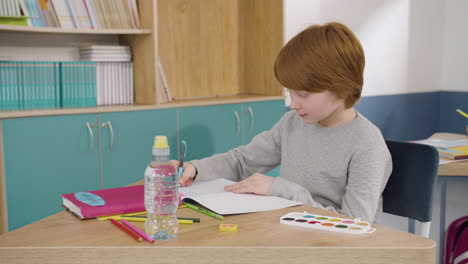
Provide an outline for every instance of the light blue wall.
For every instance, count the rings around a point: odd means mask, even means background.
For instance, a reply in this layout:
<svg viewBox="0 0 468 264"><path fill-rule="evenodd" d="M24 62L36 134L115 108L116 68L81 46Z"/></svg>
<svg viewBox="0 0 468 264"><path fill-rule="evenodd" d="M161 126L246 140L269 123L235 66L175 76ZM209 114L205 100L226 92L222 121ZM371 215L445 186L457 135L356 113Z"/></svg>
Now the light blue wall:
<svg viewBox="0 0 468 264"><path fill-rule="evenodd" d="M362 97L359 103L355 107L357 110L371 121L379 128L386 139L400 140L404 141L422 139L426 138L437 132L465 133L465 126L468 125L468 120L456 112L456 108L468 112L468 92L452 92L440 91L438 92L428 92L405 94L370 96Z"/></svg>
<svg viewBox="0 0 468 264"><path fill-rule="evenodd" d="M468 92L451 92L443 91L441 92L433 92L406 94L374 96L363 97L360 102L356 105L356 109L379 127L386 139L405 140L413 140L426 138L437 132L447 132L464 134L466 125L468 125L468 120L456 112L456 108L468 112Z"/></svg>
<svg viewBox="0 0 468 264"><path fill-rule="evenodd" d="M462 116L456 112L456 109L460 109L468 114L468 92L449 92L443 91L440 95L440 104L439 129L440 131L458 133L462 134L466 133L465 128L468 124L468 119Z"/></svg>
<svg viewBox="0 0 468 264"><path fill-rule="evenodd" d="M410 140L426 138L430 136L439 130L439 119L440 97L440 92L426 92L424 93L401 94L393 95L371 96L361 98L363 99L356 105L356 109L376 125L382 131L384 138L398 140Z"/></svg>

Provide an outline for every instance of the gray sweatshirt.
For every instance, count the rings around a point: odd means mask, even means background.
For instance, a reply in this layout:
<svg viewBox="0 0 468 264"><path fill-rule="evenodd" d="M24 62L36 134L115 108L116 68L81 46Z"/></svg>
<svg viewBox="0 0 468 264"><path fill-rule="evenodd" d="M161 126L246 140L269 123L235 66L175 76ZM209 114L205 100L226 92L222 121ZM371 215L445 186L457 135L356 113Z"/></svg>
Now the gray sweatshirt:
<svg viewBox="0 0 468 264"><path fill-rule="evenodd" d="M198 169L197 181L224 178L234 181L245 179L255 173L265 173L281 164L280 176L275 179L267 195L281 197L364 220L374 222L378 221L382 213L382 193L392 170L392 160L382 135L378 128L367 119L359 113L356 119L348 123L332 128L323 127L319 124L306 124L293 110L284 115L281 119L271 130L260 133L247 145L238 147L227 152L191 162Z"/></svg>

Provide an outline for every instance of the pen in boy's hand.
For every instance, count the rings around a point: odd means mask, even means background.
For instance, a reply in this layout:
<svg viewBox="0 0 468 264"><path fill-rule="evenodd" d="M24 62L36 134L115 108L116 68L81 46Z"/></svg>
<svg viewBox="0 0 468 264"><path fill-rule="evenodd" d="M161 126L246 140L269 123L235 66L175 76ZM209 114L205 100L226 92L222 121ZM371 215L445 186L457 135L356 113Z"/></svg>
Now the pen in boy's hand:
<svg viewBox="0 0 468 264"><path fill-rule="evenodd" d="M187 146L185 141L183 140L182 139L179 151L179 160L178 175L179 179L182 174L184 169L183 170L184 161L184 157L186 152Z"/></svg>

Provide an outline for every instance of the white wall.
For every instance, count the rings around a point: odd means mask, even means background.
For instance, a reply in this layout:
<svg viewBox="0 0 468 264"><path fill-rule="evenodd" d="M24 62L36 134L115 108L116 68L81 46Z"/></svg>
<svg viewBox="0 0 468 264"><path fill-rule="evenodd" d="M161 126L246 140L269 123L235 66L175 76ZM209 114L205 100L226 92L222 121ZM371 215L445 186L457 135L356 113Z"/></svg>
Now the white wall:
<svg viewBox="0 0 468 264"><path fill-rule="evenodd" d="M366 63L363 96L436 91L440 90L441 43L443 16L442 11L443 4L442 0L338 0L284 0L285 14L285 42L309 25L334 21L340 22L351 28L361 41L366 55Z"/></svg>
<svg viewBox="0 0 468 264"><path fill-rule="evenodd" d="M467 28L468 24L468 20L466 17L468 13L468 1L464 0L446 0L445 13L444 35L442 80L441 82L442 90L449 91L461 91L468 92L468 32Z"/></svg>

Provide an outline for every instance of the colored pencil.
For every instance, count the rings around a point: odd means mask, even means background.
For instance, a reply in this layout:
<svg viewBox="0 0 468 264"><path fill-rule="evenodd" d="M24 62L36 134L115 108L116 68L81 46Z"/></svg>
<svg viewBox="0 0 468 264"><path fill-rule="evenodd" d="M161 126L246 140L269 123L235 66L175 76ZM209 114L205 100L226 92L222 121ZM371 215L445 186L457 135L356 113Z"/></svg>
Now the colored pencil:
<svg viewBox="0 0 468 264"><path fill-rule="evenodd" d="M189 208L190 208L194 210L210 216L216 218L223 221L224 217L215 213L210 211L203 208L198 207L194 205L187 203L184 202L183 204L184 204Z"/></svg>
<svg viewBox="0 0 468 264"><path fill-rule="evenodd" d="M115 220L111 218L109 220L116 226L120 229L122 230L137 240L137 241L142 242L143 238L133 232L129 229Z"/></svg>
<svg viewBox="0 0 468 264"><path fill-rule="evenodd" d="M196 218L182 217L177 217L178 220L192 220L194 222L200 222L200 218ZM119 217L124 218L130 217L133 218L145 218L146 220L147 216L129 216L123 215Z"/></svg>
<svg viewBox="0 0 468 264"><path fill-rule="evenodd" d="M136 222L145 222L147 218L143 217L125 216L120 216L113 219L119 220L126 219L127 221ZM188 220L178 219L178 223L181 224L193 224L194 221L192 220Z"/></svg>
<svg viewBox="0 0 468 264"><path fill-rule="evenodd" d="M455 110L460 114L466 118L468 118L468 114L467 114L461 110L459 109Z"/></svg>
<svg viewBox="0 0 468 264"><path fill-rule="evenodd" d="M153 239L146 234L140 230L135 226L127 221L128 220L122 219L121 222L129 228L133 230L134 232L138 234L146 240L151 243L155 242L154 241Z"/></svg>

